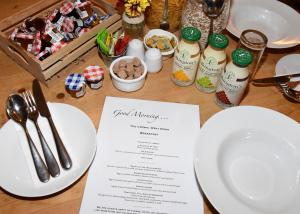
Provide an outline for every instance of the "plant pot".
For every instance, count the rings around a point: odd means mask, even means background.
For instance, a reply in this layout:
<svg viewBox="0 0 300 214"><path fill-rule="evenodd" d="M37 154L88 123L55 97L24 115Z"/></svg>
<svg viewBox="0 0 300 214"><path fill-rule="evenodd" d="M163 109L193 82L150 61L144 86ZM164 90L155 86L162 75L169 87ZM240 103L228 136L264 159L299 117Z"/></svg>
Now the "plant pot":
<svg viewBox="0 0 300 214"><path fill-rule="evenodd" d="M122 25L124 32L132 38L143 38L144 32L144 26L145 22L144 19L144 14L139 15L141 16L135 17L130 17L123 13L122 18Z"/></svg>

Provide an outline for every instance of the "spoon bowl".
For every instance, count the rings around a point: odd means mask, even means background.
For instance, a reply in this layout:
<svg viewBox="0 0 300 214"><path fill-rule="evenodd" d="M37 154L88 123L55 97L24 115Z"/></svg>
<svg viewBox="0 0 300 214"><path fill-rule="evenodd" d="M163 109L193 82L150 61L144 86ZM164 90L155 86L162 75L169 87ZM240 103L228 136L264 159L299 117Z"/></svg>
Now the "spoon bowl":
<svg viewBox="0 0 300 214"><path fill-rule="evenodd" d="M26 110L26 104L21 96L16 94L12 94L14 95L9 96L7 102L7 107L6 109L7 113L11 119L20 124L26 124L28 114Z"/></svg>
<svg viewBox="0 0 300 214"><path fill-rule="evenodd" d="M27 139L30 149L35 168L39 179L43 182L47 182L49 180L50 176L50 175L46 166L40 155L37 150L34 143L31 138L27 129L26 124L28 118L27 107L26 103L22 96L18 94L13 94L8 97L7 101L6 110L9 117L17 123L21 125L26 135Z"/></svg>
<svg viewBox="0 0 300 214"><path fill-rule="evenodd" d="M203 10L204 12L210 20L210 26L208 36L213 33L213 19L216 19L222 12L224 8L224 1L226 0L203 0Z"/></svg>
<svg viewBox="0 0 300 214"><path fill-rule="evenodd" d="M218 17L222 11L224 7L224 0L204 0L203 3L203 9L205 14L210 18L214 19Z"/></svg>

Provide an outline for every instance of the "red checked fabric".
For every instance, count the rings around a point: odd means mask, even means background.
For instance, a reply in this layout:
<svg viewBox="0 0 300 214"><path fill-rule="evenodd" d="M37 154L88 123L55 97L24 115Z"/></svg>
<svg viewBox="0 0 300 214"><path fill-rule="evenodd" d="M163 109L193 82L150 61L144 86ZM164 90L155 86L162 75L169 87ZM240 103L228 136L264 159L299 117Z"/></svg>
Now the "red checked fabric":
<svg viewBox="0 0 300 214"><path fill-rule="evenodd" d="M56 16L59 11L56 9L55 9L50 16L47 17L47 21L48 20L51 22Z"/></svg>
<svg viewBox="0 0 300 214"><path fill-rule="evenodd" d="M22 33L18 33L14 36L17 38L28 39L29 40L30 39L34 39L34 35L32 34Z"/></svg>
<svg viewBox="0 0 300 214"><path fill-rule="evenodd" d="M66 15L70 13L74 8L75 7L73 3L69 1L67 2L65 2L60 9L60 12L64 15Z"/></svg>
<svg viewBox="0 0 300 214"><path fill-rule="evenodd" d="M54 43L51 47L51 52L54 53L61 49L63 47L67 45L67 43L63 41L58 42Z"/></svg>
<svg viewBox="0 0 300 214"><path fill-rule="evenodd" d="M48 46L44 51L40 52L36 57L36 59L39 59L47 54L51 54L51 50Z"/></svg>
<svg viewBox="0 0 300 214"><path fill-rule="evenodd" d="M99 66L89 66L85 68L83 74L85 78L89 81L98 81L102 79L103 79L104 75L104 68L102 68Z"/></svg>
<svg viewBox="0 0 300 214"><path fill-rule="evenodd" d="M39 32L37 32L35 40L34 40L32 45L32 49L31 53L35 54L33 55L38 55L40 53L41 47L41 42L42 44L41 39L41 33Z"/></svg>
<svg viewBox="0 0 300 214"><path fill-rule="evenodd" d="M63 23L62 24L62 29L63 31L68 33L69 32L73 32L74 30L74 22L72 18L65 18Z"/></svg>

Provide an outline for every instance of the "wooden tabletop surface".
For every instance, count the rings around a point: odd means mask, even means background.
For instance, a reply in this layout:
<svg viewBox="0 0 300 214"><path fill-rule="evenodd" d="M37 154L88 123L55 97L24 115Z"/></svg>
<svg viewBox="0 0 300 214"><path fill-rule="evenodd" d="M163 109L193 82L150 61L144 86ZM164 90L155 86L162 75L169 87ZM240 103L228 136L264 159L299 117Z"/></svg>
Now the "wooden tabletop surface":
<svg viewBox="0 0 300 214"><path fill-rule="evenodd" d="M196 88L194 85L183 87L176 86L170 79L170 72L172 68L173 58L164 61L162 71L158 73L148 75L144 86L141 90L131 93L127 93L119 91L113 87L108 71L106 69L104 84L102 88L98 90L92 90L88 89L84 97L77 99L71 97L66 92L64 88L64 80L65 76L63 75L48 87L42 86L46 99L51 102L63 102L77 107L87 114L91 118L97 130L105 97L110 96L174 102L200 105L201 126L213 115L221 110L214 102L214 95L201 93ZM66 189L56 194L42 198L23 198L9 194L0 188L0 214L30 213L39 214L78 213L80 206L88 173L85 173L78 181ZM23 89L31 89L32 80L35 78L1 51L0 52L0 123L1 127L8 119L5 110L5 105L8 95ZM251 105L264 107L278 111L300 122L300 104L288 101L279 91L275 86L265 87L256 87L250 84L248 92L242 101L240 105ZM266 50L266 55L256 77L262 77L273 76L275 71L275 65L280 58L288 54L296 53L300 53L300 46L281 50ZM0 19L7 17L38 1L36 0L17 0L13 1L9 0L1 0L1 8ZM89 65L104 65L98 54L96 49L93 49L78 65L67 68L67 72L79 72ZM228 54L233 50L237 43L236 38L226 32L230 40L230 44L227 50ZM205 202L205 214L210 214L216 212L206 199Z"/></svg>

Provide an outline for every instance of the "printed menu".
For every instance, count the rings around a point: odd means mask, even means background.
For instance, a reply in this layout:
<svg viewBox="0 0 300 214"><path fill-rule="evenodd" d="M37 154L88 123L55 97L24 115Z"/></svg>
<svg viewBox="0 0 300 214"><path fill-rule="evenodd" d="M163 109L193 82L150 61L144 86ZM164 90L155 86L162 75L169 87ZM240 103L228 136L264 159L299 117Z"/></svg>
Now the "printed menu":
<svg viewBox="0 0 300 214"><path fill-rule="evenodd" d="M192 105L112 97L106 97L97 135L98 144L96 156L90 168L80 210L80 214L91 214L95 213L116 214L203 214L203 200L198 187L193 168L193 150L196 136L200 128L199 106Z"/></svg>

